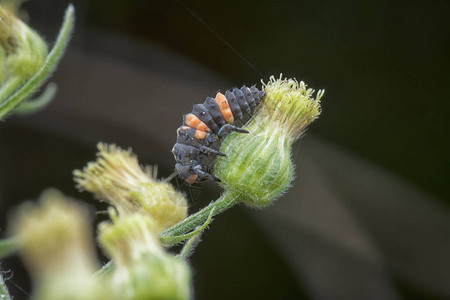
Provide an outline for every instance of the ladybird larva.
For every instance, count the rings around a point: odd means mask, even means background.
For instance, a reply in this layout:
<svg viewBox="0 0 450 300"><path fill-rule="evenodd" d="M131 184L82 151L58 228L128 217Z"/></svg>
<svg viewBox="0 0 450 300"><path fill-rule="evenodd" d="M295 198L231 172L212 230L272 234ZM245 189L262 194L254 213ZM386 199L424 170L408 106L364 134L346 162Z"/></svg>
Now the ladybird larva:
<svg viewBox="0 0 450 300"><path fill-rule="evenodd" d="M216 94L215 98L207 97L203 103L194 105L192 112L184 116L183 124L177 129L177 139L172 151L176 161L175 167L178 173L186 182L191 183L207 180L218 180L213 174L215 159L217 155L227 155L218 151L223 140L227 135L234 131L244 133L248 133L248 131L241 128L252 116L256 108L265 96L265 92L253 86L249 88L244 85L241 89L235 88L227 91L223 94L219 92Z"/></svg>

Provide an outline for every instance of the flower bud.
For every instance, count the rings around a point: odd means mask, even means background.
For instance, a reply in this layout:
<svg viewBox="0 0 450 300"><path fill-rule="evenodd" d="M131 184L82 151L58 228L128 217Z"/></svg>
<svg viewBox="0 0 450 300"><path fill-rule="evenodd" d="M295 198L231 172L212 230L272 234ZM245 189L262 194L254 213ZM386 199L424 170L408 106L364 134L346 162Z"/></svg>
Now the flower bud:
<svg viewBox="0 0 450 300"><path fill-rule="evenodd" d="M95 257L95 253L88 214L85 208L67 199L61 194L53 189L44 192L38 204L29 202L22 205L12 225L13 232L17 238L20 245L20 253L31 274L33 285L33 299L111 299L108 292L94 275L98 265Z"/></svg>
<svg viewBox="0 0 450 300"><path fill-rule="evenodd" d="M122 214L119 218L111 208L110 215L112 222L102 222L99 227L99 241L115 264L111 279L111 288L119 299L188 299L190 292L190 270L185 262L165 252L155 232L155 221L147 215L139 213Z"/></svg>
<svg viewBox="0 0 450 300"><path fill-rule="evenodd" d="M131 152L131 150L125 151L113 145L108 145L100 143L98 146L99 151L97 161L89 163L82 171L74 170L74 180L77 182L79 189L91 192L99 199L107 202L116 208L119 213L128 213L138 211L151 215L156 223L155 230L159 232L173 225L187 217L187 201L183 194L176 191L170 183L156 179L156 169L147 166L144 171L139 164L137 159Z"/></svg>
<svg viewBox="0 0 450 300"><path fill-rule="evenodd" d="M15 42L13 38L12 37L12 25L13 21L15 18L13 14L5 8L1 6L0 7L0 44L2 48L6 51L4 52L12 53L15 47Z"/></svg>
<svg viewBox="0 0 450 300"><path fill-rule="evenodd" d="M4 62L2 73L9 77L17 77L23 80L27 79L34 75L43 65L48 53L47 45L39 35L14 15L4 8L5 7L0 6L0 45L6 54L6 58Z"/></svg>
<svg viewBox="0 0 450 300"><path fill-rule="evenodd" d="M247 205L254 207L265 207L288 189L294 177L294 167L291 157L292 144L300 137L310 123L320 115L320 100L324 91L319 91L315 99L311 96L315 90L306 89L306 85L293 79L276 79L272 76L268 83L264 85L265 97L252 118L243 128L248 130L250 134L234 133L229 135L221 145L220 151L227 154L227 156L218 158L215 168L215 175L221 180L225 190L239 196Z"/></svg>

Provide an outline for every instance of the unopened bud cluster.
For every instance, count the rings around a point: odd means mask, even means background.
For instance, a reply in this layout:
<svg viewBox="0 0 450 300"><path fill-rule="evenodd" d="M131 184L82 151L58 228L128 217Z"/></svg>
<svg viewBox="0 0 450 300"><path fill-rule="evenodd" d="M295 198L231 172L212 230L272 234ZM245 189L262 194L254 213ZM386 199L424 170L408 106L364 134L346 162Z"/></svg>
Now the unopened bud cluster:
<svg viewBox="0 0 450 300"><path fill-rule="evenodd" d="M125 151L114 145L100 144L98 146L99 151L97 160L88 164L83 171L74 171L75 180L79 188L93 193L99 199L105 201L111 205L108 210L111 221L102 222L99 226L99 243L113 261L114 269L110 277L110 288L117 299L188 299L190 295L190 270L185 262L166 252L159 239L158 234L163 230L184 219L187 214L187 202L183 194L179 193L168 182L156 179L156 168L146 167L145 170L140 166L136 157L132 154L131 150Z"/></svg>
<svg viewBox="0 0 450 300"><path fill-rule="evenodd" d="M99 264L95 254L88 213L85 207L70 200L55 190L44 193L38 204L26 203L20 209L11 227L15 238L18 242L22 257L32 276L33 282L33 299L101 299L155 299L180 300L189 299L191 292L191 275L189 267L185 261L167 252L161 243L159 236L161 230L186 216L186 201L183 195L175 191L169 183L156 180L156 169L144 171L131 151L125 151L113 145L99 144L99 159L89 164L84 171L75 171L75 179L82 188L91 191L99 198L106 201L111 205L108 209L110 220L101 222L98 226L98 244L112 260L109 270L101 276L96 274Z"/></svg>
<svg viewBox="0 0 450 300"><path fill-rule="evenodd" d="M266 206L288 189L294 177L294 166L291 159L291 151L292 145L301 135L310 123L321 114L320 101L324 91L319 91L314 99L313 95L314 90L306 88L305 84L294 79L276 79L272 76L264 88L266 95L252 119L243 127L251 133L247 134L234 133L228 136L222 144L220 151L226 153L228 156L218 158L214 173L221 180L226 192L239 195L240 200L253 207L262 207Z"/></svg>
<svg viewBox="0 0 450 300"><path fill-rule="evenodd" d="M139 211L150 215L156 222L156 232L159 232L186 218L187 212L187 201L183 194L175 190L172 185L165 181L156 179L156 168L148 167L144 169L140 166L137 159L130 151L123 150L113 145L108 145L100 143L98 146L99 151L97 161L89 163L82 171L78 170L74 171L75 180L80 190L85 190L91 192L99 199L107 202L117 209L119 213L129 213Z"/></svg>
<svg viewBox="0 0 450 300"><path fill-rule="evenodd" d="M27 79L37 72L41 68L48 53L47 45L38 34L4 7L0 6L0 65L1 69L0 76L0 82L10 79L15 78L23 81Z"/></svg>

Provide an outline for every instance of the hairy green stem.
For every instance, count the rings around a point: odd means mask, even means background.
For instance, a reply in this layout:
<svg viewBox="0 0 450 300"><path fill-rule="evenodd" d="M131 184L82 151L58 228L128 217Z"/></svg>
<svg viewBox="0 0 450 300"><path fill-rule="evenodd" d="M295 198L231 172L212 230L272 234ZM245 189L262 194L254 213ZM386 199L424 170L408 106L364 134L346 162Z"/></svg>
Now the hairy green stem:
<svg viewBox="0 0 450 300"><path fill-rule="evenodd" d="M221 197L196 213L162 232L159 236L163 245L167 247L181 242L186 239L194 237L201 234L201 230L202 232L210 222L213 216L217 215L225 211L241 201L240 195L226 192L220 196ZM103 267L95 274L98 276L104 276L110 273L113 267L112 260L103 265ZM193 239L190 244L195 248L195 239ZM188 250L192 247L188 246L186 250Z"/></svg>
<svg viewBox="0 0 450 300"><path fill-rule="evenodd" d="M178 236L186 233L193 230L198 226L202 226L208 218L223 212L240 202L240 198L238 194L231 193L226 191L219 199L211 203L206 207L202 209L196 213L191 215L184 220L167 229L160 234L160 239L169 236ZM214 210L211 214L211 212L214 208Z"/></svg>
<svg viewBox="0 0 450 300"><path fill-rule="evenodd" d="M0 104L13 94L16 89L21 85L24 79L20 76L16 76L8 78L7 79L1 86L0 93Z"/></svg>
<svg viewBox="0 0 450 300"><path fill-rule="evenodd" d="M36 74L27 81L23 86L7 99L0 104L0 119L4 118L11 111L24 100L31 96L45 81L51 74L59 62L70 39L70 38L74 23L74 9L72 5L70 5L66 10L63 23L53 48L48 55L43 65Z"/></svg>

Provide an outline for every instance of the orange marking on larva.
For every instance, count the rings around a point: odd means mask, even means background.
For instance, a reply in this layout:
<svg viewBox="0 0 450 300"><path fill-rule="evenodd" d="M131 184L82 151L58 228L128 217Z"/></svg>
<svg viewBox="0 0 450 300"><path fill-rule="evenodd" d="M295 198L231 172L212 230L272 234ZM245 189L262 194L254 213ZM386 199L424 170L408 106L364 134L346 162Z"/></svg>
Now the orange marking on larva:
<svg viewBox="0 0 450 300"><path fill-rule="evenodd" d="M182 126L181 128L184 130L187 130L191 127L187 126Z"/></svg>
<svg viewBox="0 0 450 300"><path fill-rule="evenodd" d="M191 184L195 182L198 177L198 174L194 174L190 176L186 179L187 182Z"/></svg>
<svg viewBox="0 0 450 300"><path fill-rule="evenodd" d="M186 124L192 128L203 131L210 131L209 127L204 123L196 116L193 114L191 113L186 116Z"/></svg>
<svg viewBox="0 0 450 300"><path fill-rule="evenodd" d="M221 92L217 93L215 100L218 105L220 110L223 117L228 124L230 124L234 123L234 117L232 113L231 109L229 106L229 104L226 98Z"/></svg>
<svg viewBox="0 0 450 300"><path fill-rule="evenodd" d="M205 131L197 130L196 129L195 136L198 139L204 139L206 137L207 133Z"/></svg>

